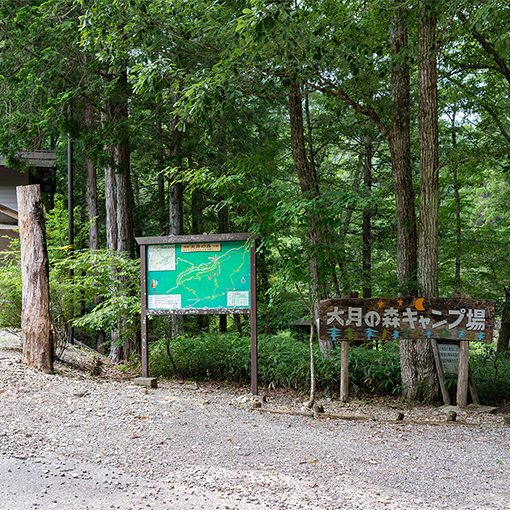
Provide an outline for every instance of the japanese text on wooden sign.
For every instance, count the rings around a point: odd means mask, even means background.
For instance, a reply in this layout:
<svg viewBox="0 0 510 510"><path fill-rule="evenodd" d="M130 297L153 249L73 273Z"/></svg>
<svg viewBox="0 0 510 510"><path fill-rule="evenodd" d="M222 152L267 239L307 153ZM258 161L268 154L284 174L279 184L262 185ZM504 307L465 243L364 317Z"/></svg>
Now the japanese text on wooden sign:
<svg viewBox="0 0 510 510"><path fill-rule="evenodd" d="M492 342L495 304L495 300L485 300L446 298L382 298L362 299L354 298L325 300L320 302L320 337L334 342L343 340L356 341L394 340L428 338Z"/></svg>

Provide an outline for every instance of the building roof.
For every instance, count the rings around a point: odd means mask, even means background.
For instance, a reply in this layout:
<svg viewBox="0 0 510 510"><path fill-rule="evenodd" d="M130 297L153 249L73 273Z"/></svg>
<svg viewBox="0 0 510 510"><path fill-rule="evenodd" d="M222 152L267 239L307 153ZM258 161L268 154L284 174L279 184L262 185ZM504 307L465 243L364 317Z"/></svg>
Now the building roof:
<svg viewBox="0 0 510 510"><path fill-rule="evenodd" d="M36 150L38 151L23 151L19 154L23 160L25 160L28 165L39 168L54 168L56 161L56 155L54 151ZM0 166L5 166L6 158L0 155Z"/></svg>
<svg viewBox="0 0 510 510"><path fill-rule="evenodd" d="M54 151L23 151L19 155L24 162L30 167L31 171L25 171L12 168L6 165L6 158L0 155L0 231L2 231L0 237L7 231L17 228L18 217L17 212L17 206L16 187L19 186L33 184L39 184L43 193L54 193L55 185L54 171L56 163L56 156Z"/></svg>

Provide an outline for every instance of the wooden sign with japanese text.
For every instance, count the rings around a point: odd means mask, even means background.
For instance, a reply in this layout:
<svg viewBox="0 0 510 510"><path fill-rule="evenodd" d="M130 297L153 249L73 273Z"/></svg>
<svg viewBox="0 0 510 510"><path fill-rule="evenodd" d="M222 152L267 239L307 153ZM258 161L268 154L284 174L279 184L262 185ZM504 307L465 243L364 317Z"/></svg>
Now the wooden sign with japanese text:
<svg viewBox="0 0 510 510"><path fill-rule="evenodd" d="M320 302L320 337L335 342L344 340L357 341L393 340L431 338L439 339L492 342L495 308L495 301L482 299L427 298L404 297L406 298L373 298L367 299L353 298L324 300Z"/></svg>

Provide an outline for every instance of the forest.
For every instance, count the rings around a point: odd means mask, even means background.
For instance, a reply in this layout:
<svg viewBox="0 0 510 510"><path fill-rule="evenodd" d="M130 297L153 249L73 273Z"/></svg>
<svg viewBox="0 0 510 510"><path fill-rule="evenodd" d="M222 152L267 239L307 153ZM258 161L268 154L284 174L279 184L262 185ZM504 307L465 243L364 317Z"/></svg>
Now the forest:
<svg viewBox="0 0 510 510"><path fill-rule="evenodd" d="M363 298L389 296L449 297L453 294L495 299L499 334L493 346L473 347L495 371L501 378L510 340L510 272L508 266L510 107L510 7L504 1L400 0L224 0L2 0L0 7L0 152L12 167L22 168L21 150L53 150L57 153L56 195L46 200L54 330L62 346L70 320L94 347L103 346L113 360L130 360L139 350L140 291L137 237L238 232L257 234L259 330L274 343L260 347L275 364L298 362L289 353L302 343L291 330L292 322L313 317L321 299L359 294ZM250 323L240 316L178 317L152 320L154 343L154 367L174 373L201 341L203 356L208 342L231 360ZM406 400L437 400L439 388L427 339L357 350L352 356L374 366L374 351L388 350L392 366L402 367L401 373L383 376L381 385L361 373L358 385L401 394ZM0 325L14 327L19 323L20 289L15 260L8 255L0 271ZM69 140L74 148L74 241L67 239L67 163ZM212 374L208 367L205 376L243 379L231 366ZM268 376L267 384L295 385L293 376ZM337 381L332 364L327 366L329 379Z"/></svg>

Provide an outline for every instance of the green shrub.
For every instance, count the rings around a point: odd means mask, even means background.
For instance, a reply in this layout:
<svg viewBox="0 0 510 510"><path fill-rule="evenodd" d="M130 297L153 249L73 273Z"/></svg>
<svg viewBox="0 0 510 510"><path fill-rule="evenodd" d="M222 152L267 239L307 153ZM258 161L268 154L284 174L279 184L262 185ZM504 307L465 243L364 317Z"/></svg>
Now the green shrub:
<svg viewBox="0 0 510 510"><path fill-rule="evenodd" d="M211 333L193 337L184 335L171 340L169 347L172 356L176 363L178 373L174 374L167 353L166 339L161 339L150 345L150 368L151 374L163 377L173 375L192 380L220 380L230 382L239 382L243 383L249 381L250 367L250 339L246 337L239 337L236 333L222 334Z"/></svg>
<svg viewBox="0 0 510 510"><path fill-rule="evenodd" d="M481 403L488 405L496 405L502 403L506 403L510 397L510 360L509 353L502 354L497 354L496 349L494 345L485 343L479 344L471 343L470 362L477 390Z"/></svg>
<svg viewBox="0 0 510 510"><path fill-rule="evenodd" d="M195 336L181 336L170 341L169 348L178 372L174 374L167 352L166 339L161 339L150 346L150 370L153 375L163 377L174 375L191 380L220 380L228 382L246 383L250 382L250 337L241 337L234 333L220 334L215 333ZM297 342L288 331L275 335L260 335L258 339L258 365L259 383L263 386L270 388L280 387L297 390L306 393L310 386L310 357L309 346L302 342ZM397 394L401 391L398 345L387 343L378 350L368 347L350 348L350 384L353 389L374 391L380 393ZM316 345L316 368L317 390L334 394L338 392L340 381L340 350L333 359L326 359L320 353Z"/></svg>
<svg viewBox="0 0 510 510"><path fill-rule="evenodd" d="M350 348L349 365L349 381L351 386L355 389L362 389L384 394L400 394L402 389L401 378L399 346L392 342L387 342L380 345L378 349L367 347ZM340 373L340 359L338 356L336 361L338 370Z"/></svg>
<svg viewBox="0 0 510 510"><path fill-rule="evenodd" d="M76 250L72 256L65 256L65 251L59 247L49 246L49 269L50 309L54 341L54 348L57 358L61 356L67 345L67 332L69 321L73 320L76 327L88 328L92 330L102 330L108 333L119 327L119 321L122 320L124 337L119 335L119 344L129 335L135 335L139 330L140 311L139 280L139 262L131 259L125 254L109 250ZM0 253L0 328L21 329L22 295L20 255L18 241L14 241L10 252ZM82 303L87 305L86 313L78 318ZM74 277L71 281L68 276L70 267L74 270ZM94 305L94 299L97 295L101 298L100 304Z"/></svg>

